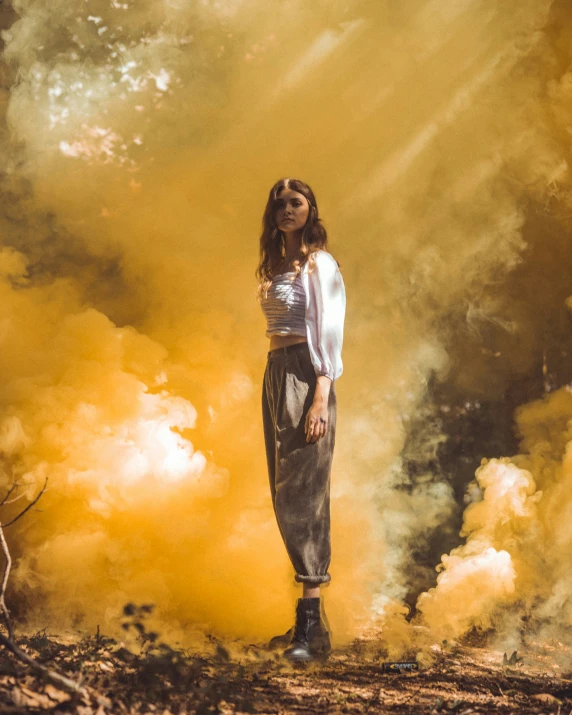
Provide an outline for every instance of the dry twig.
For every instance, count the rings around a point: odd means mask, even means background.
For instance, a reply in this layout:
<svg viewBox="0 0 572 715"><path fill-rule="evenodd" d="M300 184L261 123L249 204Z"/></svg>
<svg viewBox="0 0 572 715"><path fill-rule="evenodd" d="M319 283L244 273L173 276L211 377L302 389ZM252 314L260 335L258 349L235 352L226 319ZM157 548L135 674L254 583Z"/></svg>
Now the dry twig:
<svg viewBox="0 0 572 715"><path fill-rule="evenodd" d="M39 500L46 490L48 479L46 478L43 487L34 499L16 516L6 523L0 523L0 543L6 561L0 591L0 610L3 616L8 633L7 637L0 633L0 644L7 648L11 653L37 673L53 684L71 694L89 697L87 690L75 681L39 663L21 649L14 640L14 633L9 611L5 601L5 596L12 563L10 552L4 533L4 529L14 524L26 514ZM18 500L21 495L10 500L11 495L22 485L14 483L0 503L0 507Z"/></svg>
<svg viewBox="0 0 572 715"><path fill-rule="evenodd" d="M9 612L5 600L5 595L12 564L11 556L5 536L4 529L16 522L26 514L39 500L45 491L48 479L46 478L43 487L35 498L15 517L5 524L0 523L0 541L3 553L6 561L2 581L0 592L0 609L5 621L9 639L14 640L14 633ZM19 485L14 483L0 504L1 506L7 503L9 498L13 492Z"/></svg>

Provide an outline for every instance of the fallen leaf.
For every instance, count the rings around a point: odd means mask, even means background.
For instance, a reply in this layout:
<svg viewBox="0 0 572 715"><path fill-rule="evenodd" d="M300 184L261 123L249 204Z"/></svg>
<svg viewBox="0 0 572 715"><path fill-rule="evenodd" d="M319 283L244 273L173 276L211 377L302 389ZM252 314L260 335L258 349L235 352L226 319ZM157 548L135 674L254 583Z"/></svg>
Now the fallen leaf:
<svg viewBox="0 0 572 715"><path fill-rule="evenodd" d="M550 694L546 693L542 693L540 694L532 695L532 699L538 700L538 701L548 705L560 705L561 701L554 696Z"/></svg>
<svg viewBox="0 0 572 715"><path fill-rule="evenodd" d="M56 702L61 703L70 700L71 698L68 694L58 689L51 684L47 684L44 688L45 694L52 700Z"/></svg>
<svg viewBox="0 0 572 715"><path fill-rule="evenodd" d="M24 697L22 693L18 687L13 687L11 693L12 702L19 707L24 706Z"/></svg>
<svg viewBox="0 0 572 715"><path fill-rule="evenodd" d="M99 706L99 709L104 708L110 709L112 706L112 701L108 698L106 696L100 695L96 695L95 698L96 702Z"/></svg>
<svg viewBox="0 0 572 715"><path fill-rule="evenodd" d="M37 693L22 685L22 686L12 688L12 699L15 705L19 707L47 708L51 708L53 704L47 696L41 693Z"/></svg>

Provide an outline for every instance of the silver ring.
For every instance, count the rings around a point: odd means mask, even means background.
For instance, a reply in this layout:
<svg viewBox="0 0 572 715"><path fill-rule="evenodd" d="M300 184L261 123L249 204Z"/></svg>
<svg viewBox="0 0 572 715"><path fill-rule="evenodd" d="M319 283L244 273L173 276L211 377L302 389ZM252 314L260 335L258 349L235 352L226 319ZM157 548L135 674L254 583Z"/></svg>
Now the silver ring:
<svg viewBox="0 0 572 715"><path fill-rule="evenodd" d="M326 421L325 419L321 418L319 418L321 423L325 423Z"/></svg>

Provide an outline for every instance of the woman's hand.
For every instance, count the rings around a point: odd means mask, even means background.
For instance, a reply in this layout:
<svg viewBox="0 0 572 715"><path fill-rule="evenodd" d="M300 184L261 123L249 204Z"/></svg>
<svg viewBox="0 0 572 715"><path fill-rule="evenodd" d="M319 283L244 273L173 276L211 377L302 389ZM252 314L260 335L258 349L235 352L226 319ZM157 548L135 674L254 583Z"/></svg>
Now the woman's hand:
<svg viewBox="0 0 572 715"><path fill-rule="evenodd" d="M328 404L331 381L328 377L321 375L318 377L313 402L307 413L305 421L306 443L316 442L327 434L328 428Z"/></svg>

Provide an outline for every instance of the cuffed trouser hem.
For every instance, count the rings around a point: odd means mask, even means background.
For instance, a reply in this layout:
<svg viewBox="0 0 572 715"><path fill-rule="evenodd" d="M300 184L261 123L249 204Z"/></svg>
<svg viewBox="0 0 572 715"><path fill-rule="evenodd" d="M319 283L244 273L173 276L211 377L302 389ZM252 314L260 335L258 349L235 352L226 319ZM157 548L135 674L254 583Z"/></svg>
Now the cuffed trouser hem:
<svg viewBox="0 0 572 715"><path fill-rule="evenodd" d="M295 581L299 583L309 583L324 584L330 582L331 578L330 574L311 576L307 575L295 574Z"/></svg>

